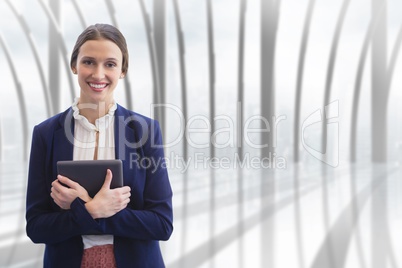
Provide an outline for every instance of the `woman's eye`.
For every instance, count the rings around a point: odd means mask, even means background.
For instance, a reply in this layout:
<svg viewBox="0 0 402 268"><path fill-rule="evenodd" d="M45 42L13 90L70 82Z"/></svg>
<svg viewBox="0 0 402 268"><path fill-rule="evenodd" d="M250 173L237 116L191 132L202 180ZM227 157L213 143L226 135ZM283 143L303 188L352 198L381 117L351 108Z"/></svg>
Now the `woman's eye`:
<svg viewBox="0 0 402 268"><path fill-rule="evenodd" d="M82 64L89 65L93 64L93 62L89 60L86 60L82 62L84 63Z"/></svg>
<svg viewBox="0 0 402 268"><path fill-rule="evenodd" d="M107 63L106 66L110 68L116 67L116 64L114 63Z"/></svg>

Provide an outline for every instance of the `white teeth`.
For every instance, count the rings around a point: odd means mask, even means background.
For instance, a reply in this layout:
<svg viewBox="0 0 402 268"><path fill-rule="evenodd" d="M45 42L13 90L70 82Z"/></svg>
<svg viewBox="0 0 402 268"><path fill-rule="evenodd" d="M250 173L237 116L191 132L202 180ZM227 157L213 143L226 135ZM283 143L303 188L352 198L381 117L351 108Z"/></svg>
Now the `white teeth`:
<svg viewBox="0 0 402 268"><path fill-rule="evenodd" d="M97 84L89 83L90 86L94 88L101 89L99 88L103 88L107 86L107 84Z"/></svg>

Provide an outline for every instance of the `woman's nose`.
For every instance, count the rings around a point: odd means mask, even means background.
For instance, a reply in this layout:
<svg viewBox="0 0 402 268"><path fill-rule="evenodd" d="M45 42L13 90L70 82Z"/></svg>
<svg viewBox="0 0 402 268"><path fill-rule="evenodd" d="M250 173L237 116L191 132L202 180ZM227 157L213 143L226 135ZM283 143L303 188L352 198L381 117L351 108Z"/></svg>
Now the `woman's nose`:
<svg viewBox="0 0 402 268"><path fill-rule="evenodd" d="M96 67L93 71L92 76L93 78L99 80L103 78L104 78L105 74L103 66L99 65L100 66L96 66Z"/></svg>

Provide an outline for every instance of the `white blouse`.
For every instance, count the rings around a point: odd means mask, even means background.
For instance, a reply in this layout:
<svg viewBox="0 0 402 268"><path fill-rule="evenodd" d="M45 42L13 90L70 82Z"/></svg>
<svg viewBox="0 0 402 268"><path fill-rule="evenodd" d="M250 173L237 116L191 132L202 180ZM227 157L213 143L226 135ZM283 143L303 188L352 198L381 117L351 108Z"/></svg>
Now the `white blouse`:
<svg viewBox="0 0 402 268"><path fill-rule="evenodd" d="M74 139L73 160L93 160L96 146L96 137L98 132L98 142L97 155L96 159L100 160L115 159L114 125L114 114L117 107L115 102L106 115L96 120L94 124L90 123L86 117L80 115L78 105L77 106L79 99L77 98L72 105L74 120L75 118ZM99 245L113 244L113 235L82 235L84 245L84 249Z"/></svg>

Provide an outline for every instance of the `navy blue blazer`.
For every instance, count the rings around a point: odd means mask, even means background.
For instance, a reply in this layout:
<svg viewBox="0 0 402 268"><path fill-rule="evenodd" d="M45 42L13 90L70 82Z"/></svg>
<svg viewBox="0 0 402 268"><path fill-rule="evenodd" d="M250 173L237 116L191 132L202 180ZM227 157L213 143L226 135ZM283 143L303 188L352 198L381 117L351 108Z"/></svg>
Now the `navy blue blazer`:
<svg viewBox="0 0 402 268"><path fill-rule="evenodd" d="M161 133L158 122L128 110L118 105L115 115L115 142L116 158L121 159L123 163L124 185L131 186L131 195L130 202L126 208L111 217L94 220L87 211L82 200L78 198L73 201L69 210L62 210L53 200L50 195L51 184L57 177L56 162L62 160L71 160L73 156L73 140L74 122L71 108L34 127L29 166L26 211L26 228L27 234L34 243L45 243L44 267L80 267L83 253L83 245L81 235L92 234L109 234L114 235L114 251L117 267L165 267L159 245L159 240L168 240L173 230L172 193L163 151Z"/></svg>

